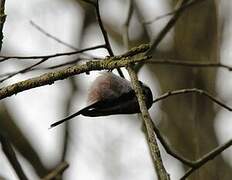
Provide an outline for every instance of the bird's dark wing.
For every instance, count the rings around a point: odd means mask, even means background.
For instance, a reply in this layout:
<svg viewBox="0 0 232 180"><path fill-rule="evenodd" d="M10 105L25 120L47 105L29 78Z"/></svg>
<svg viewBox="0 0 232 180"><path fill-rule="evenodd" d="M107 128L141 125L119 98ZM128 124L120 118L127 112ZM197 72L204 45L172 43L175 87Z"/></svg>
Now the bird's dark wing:
<svg viewBox="0 0 232 180"><path fill-rule="evenodd" d="M135 94L134 90L132 90L124 94L117 98L108 99L102 100L104 101L99 101L90 105L67 117L63 119L52 124L51 124L50 128L56 127L58 125L75 117L81 114L85 116L93 117L100 116L104 116L116 114L130 114L137 113L139 112L139 108L137 100Z"/></svg>
<svg viewBox="0 0 232 180"><path fill-rule="evenodd" d="M116 114L131 114L139 112L139 108L137 100L135 94L134 90L132 90L116 98L111 98L100 101L97 102L83 109L81 113L82 115L87 116L93 117L100 116L104 116Z"/></svg>

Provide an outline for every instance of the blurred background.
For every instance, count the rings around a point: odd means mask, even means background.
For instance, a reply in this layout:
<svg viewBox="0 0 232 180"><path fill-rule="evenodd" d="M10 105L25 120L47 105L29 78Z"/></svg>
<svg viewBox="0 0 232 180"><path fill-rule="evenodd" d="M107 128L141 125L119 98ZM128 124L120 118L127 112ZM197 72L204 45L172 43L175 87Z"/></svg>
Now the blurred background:
<svg viewBox="0 0 232 180"><path fill-rule="evenodd" d="M62 161L66 160L70 165L61 178L71 180L77 179L94 180L110 179L116 180L132 179L136 180L147 179L154 179L155 174L145 137L141 129L141 122L136 115L120 115L92 118L80 116L56 128L48 130L50 124L84 107L86 103L88 88L99 72L90 72L89 75L83 74L57 82L51 86L46 86L26 91L2 100L0 106L0 131L5 133L13 145L24 170L29 179L38 179L43 177ZM20 0L6 1L5 8L7 18L4 27L4 37L1 55L19 56L42 55L73 51L74 47L79 49L103 44L104 40L96 20L95 10L90 4L76 0ZM214 104L205 97L194 94L171 97L155 105L149 110L152 118L172 148L184 157L192 160L196 159L232 138L232 130L231 113ZM231 15L232 2L228 0L206 0L186 10L175 26L168 34L153 54L153 60L166 58L180 60L222 62L231 66L231 38L230 34L232 30ZM226 104L232 106L231 92L232 86L232 74L228 70L213 68L194 68L169 65L144 65L138 72L139 79L149 85L152 89L154 98L168 91L173 90L193 87L203 89L221 100ZM133 12L131 21L129 25L129 48L143 44L152 41L172 16L166 16L158 20L154 19L173 10L177 4L178 0L155 0L151 1L133 0ZM129 0L100 0L100 10L102 19L109 36L114 53L118 55L127 51L123 43L123 26L127 16L129 5ZM232 176L232 149L228 149L190 176L189 179L206 180L229 180ZM78 58L104 57L108 55L106 50L100 49L84 54L52 59L40 65L37 70L18 75L0 84L1 87L54 70L46 68ZM179 179L187 169L184 165L167 154L160 145L165 166L170 174L173 180ZM1 77L6 73L17 71L33 64L39 60L30 59L24 60L13 59L0 63ZM17 176L2 151L0 151L0 179L18 180ZM44 31L73 46L69 47L56 41L40 31L37 26L41 27ZM128 77L127 72L123 70L124 74ZM153 22L147 24L148 20Z"/></svg>

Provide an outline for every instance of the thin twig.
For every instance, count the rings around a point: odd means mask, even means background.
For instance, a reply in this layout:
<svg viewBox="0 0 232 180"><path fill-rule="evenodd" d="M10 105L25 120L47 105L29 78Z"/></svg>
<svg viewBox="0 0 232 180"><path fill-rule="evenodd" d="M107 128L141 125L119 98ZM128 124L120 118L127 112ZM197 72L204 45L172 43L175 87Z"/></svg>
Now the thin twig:
<svg viewBox="0 0 232 180"><path fill-rule="evenodd" d="M5 60L13 58L22 59L38 59L42 57L42 59L38 62L34 63L34 64L29 66L25 68L15 72L0 80L0 83L4 82L4 81L9 79L13 77L18 74L24 73L29 71L33 68L34 68L39 65L43 63L52 58L66 55L71 55L80 53L98 48L102 48L102 45L97 45L99 46L89 47L91 48L82 49L78 51L66 53L62 53L49 55L43 56L24 56L26 57L20 56L15 56L9 57L11 56L7 57L1 56L0 57L3 57L2 61L1 59L0 62L1 62Z"/></svg>
<svg viewBox="0 0 232 180"><path fill-rule="evenodd" d="M232 139L230 140L223 145L217 148L216 148L207 154L203 156L203 157L199 159L195 162L194 167L190 168L180 180L184 180L185 179L195 171L205 164L211 160L212 160L218 155L225 150L231 146L232 146Z"/></svg>
<svg viewBox="0 0 232 180"><path fill-rule="evenodd" d="M33 21L31 20L30 19L30 23L32 26L33 27L40 32L49 38L50 38L59 43L73 50L77 50L76 51L80 50L80 49L66 42L65 42L57 37L49 33L44 29ZM94 56L84 52L82 54L87 56L90 57L94 58Z"/></svg>
<svg viewBox="0 0 232 180"><path fill-rule="evenodd" d="M31 67L30 72L35 71L50 70L58 68L63 67L70 65L76 64L77 62L84 61L89 61L92 59L86 59L78 58L67 62L58 64L57 65L42 67L38 67L32 68ZM15 71L11 72L5 73L0 74L0 78L7 77L5 76L10 76L17 73L19 74L19 73L18 72L20 71ZM25 73L29 71L27 71L25 72L21 72L20 74L24 74Z"/></svg>
<svg viewBox="0 0 232 180"><path fill-rule="evenodd" d="M49 59L55 56L49 55L51 56L47 55L49 56L37 56L40 57L47 57L45 58L44 58L38 62L25 68L15 72L3 74L4 75L0 75L0 77L2 76L5 77L1 79L0 82L1 83L13 77L18 74L22 74L33 70L36 70L35 67L41 64ZM150 46L149 44L143 44L139 46L131 49L131 50L121 55L112 57L112 59L118 60L124 57L131 57L131 58L136 55L142 53L146 51ZM77 60L81 60L81 58L77 58L77 59L70 62L68 62L53 66L46 68L47 69L52 69L60 67L67 65L73 64L77 62L79 61ZM27 59L29 57L28 55ZM85 59L86 61L86 58Z"/></svg>
<svg viewBox="0 0 232 180"><path fill-rule="evenodd" d="M203 0L194 0L176 9L175 10L168 13L166 13L155 18L151 20L143 22L145 24L151 24L155 22L156 21L161 19L175 14L179 11L182 11L195 5L199 2L199 3L205 1Z"/></svg>
<svg viewBox="0 0 232 180"><path fill-rule="evenodd" d="M175 24L179 18L183 13L186 9L182 9L182 10L175 13L175 14L169 21L166 25L160 32L157 36L153 41L151 45L150 49L147 53L147 54L151 54L153 50L154 52L159 44L170 30ZM186 5L189 1L190 0L183 0L180 6L180 8Z"/></svg>
<svg viewBox="0 0 232 180"><path fill-rule="evenodd" d="M189 67L194 67L207 68L211 67L216 68L224 68L230 71L232 71L232 67L219 62L218 63L216 62L217 63L209 62L205 62L189 61L183 60L167 59L153 59L155 60L150 60L145 63L152 64L158 64L173 65Z"/></svg>
<svg viewBox="0 0 232 180"><path fill-rule="evenodd" d="M96 4L95 4L97 19L99 25L103 36L104 38L105 43L107 51L108 51L110 56L113 57L114 55L113 50L112 52L111 44L110 44L107 32L104 27L100 14L99 4L99 0L96 0Z"/></svg>
<svg viewBox="0 0 232 180"><path fill-rule="evenodd" d="M69 166L70 165L66 162L63 162L61 163L51 172L43 178L40 180L53 180L58 176L62 174Z"/></svg>
<svg viewBox="0 0 232 180"><path fill-rule="evenodd" d="M112 52L111 44L110 44L107 32L104 27L103 23L101 19L99 5L99 0L96 0L96 7L95 5L96 9L97 19L102 33L104 38L105 43L107 51L108 51L110 56L113 57L114 55L113 50ZM124 75L120 68L117 68L117 70L120 76L124 78Z"/></svg>
<svg viewBox="0 0 232 180"><path fill-rule="evenodd" d="M215 98L207 92L203 90L195 88L191 88L193 89L185 89L170 91L160 96L153 100L153 103L155 103L161 100L168 98L168 97L180 94L196 93L202 95L203 95L210 99L212 101L224 108L228 110L228 111L232 111L232 108L228 106L222 102Z"/></svg>
<svg viewBox="0 0 232 180"><path fill-rule="evenodd" d="M208 93L204 91L199 89L194 88L192 89L184 89L172 91L166 93L158 97L154 100L153 99L153 103L155 103L161 100L163 100L171 96L182 94L193 93L197 93L201 95L203 95L207 97L214 102L226 109L230 111L232 111L232 108L226 105L218 100ZM183 157L182 157L173 151L166 142L164 138L162 136L158 128L153 124L153 128L157 136L157 137L160 141L167 153L174 157L183 163L193 168L196 167L200 160L195 161L191 161Z"/></svg>
<svg viewBox="0 0 232 180"><path fill-rule="evenodd" d="M0 82L1 83L5 81L6 80L10 79L10 78L15 76L15 75L27 72L38 65L43 63L44 62L48 60L47 58L43 58L43 59L36 63L32 65L21 70L17 71L16 72L11 74L6 77L1 79Z"/></svg>
<svg viewBox="0 0 232 180"><path fill-rule="evenodd" d="M51 34L46 31L40 26L34 22L35 21L30 20L30 24L36 29L43 34L48 37L65 46L71 48L69 49L77 50L75 51L80 50L74 46L67 43L63 41Z"/></svg>
<svg viewBox="0 0 232 180"><path fill-rule="evenodd" d="M55 65L42 68L35 68L32 70L49 70L58 68L70 65L76 64L77 62L84 61L82 62L86 61L84 62L89 61L92 59L88 59L84 58L86 59L78 58L64 63L62 63ZM92 60L96 60L98 59L94 59Z"/></svg>
<svg viewBox="0 0 232 180"><path fill-rule="evenodd" d="M193 167L194 166L194 162L183 157L179 155L173 150L170 148L168 144L165 140L160 131L155 125L152 121L153 127L153 129L156 135L160 142L163 146L166 152L170 155L178 160L184 164L190 167Z"/></svg>
<svg viewBox="0 0 232 180"><path fill-rule="evenodd" d="M78 50L78 51L67 52L63 53L59 53L47 55L37 56L0 56L0 62L2 62L9 59L41 59L48 58L48 59L64 56L68 56L78 54L83 52L97 49L102 48L104 48L105 45L98 45L91 47Z"/></svg>
<svg viewBox="0 0 232 180"><path fill-rule="evenodd" d="M57 37L49 33L44 29L40 26L31 20L30 22L33 27L43 34L49 38L50 38L59 43L71 49L78 51L81 49L77 48L74 46L63 41ZM87 56L87 57L96 58L96 56L94 56L88 53L84 52L83 52L80 54Z"/></svg>
<svg viewBox="0 0 232 180"><path fill-rule="evenodd" d="M164 180L168 180L170 179L169 175L166 170L163 164L159 149L154 132L153 131L153 124L150 116L147 109L145 102L145 98L143 94L143 92L138 80L137 76L135 72L131 67L127 67L128 73L129 73L132 85L138 99L140 109L144 123L145 124L148 141L149 148L152 156L153 163L154 163L158 178L159 179Z"/></svg>
<svg viewBox="0 0 232 180"><path fill-rule="evenodd" d="M123 42L126 49L127 51L129 48L129 23L130 23L133 12L133 5L132 0L129 0L129 7L126 18L125 22L123 26L123 32L124 30L123 35Z"/></svg>
<svg viewBox="0 0 232 180"><path fill-rule="evenodd" d="M0 141L2 145L2 149L8 160L12 166L17 175L20 180L28 180L28 179L25 174L20 164L12 147L10 143L6 137L4 135L0 134Z"/></svg>
<svg viewBox="0 0 232 180"><path fill-rule="evenodd" d="M83 0L88 3L89 3L95 7L97 19L98 23L104 39L105 43L105 47L107 50L110 56L110 57L114 57L114 54L111 47L111 44L110 44L107 32L104 27L101 17L100 13L99 2L100 1L96 0L96 2L95 2L88 0ZM122 72L120 68L117 68L117 70L120 76L124 78L123 72Z"/></svg>
<svg viewBox="0 0 232 180"><path fill-rule="evenodd" d="M0 78L0 83L4 82L4 81L9 79L15 76L15 75L22 74L33 71L38 70L47 70L54 69L65 66L74 64L80 61L86 60L90 60L91 59L87 59L77 58L77 59L67 62L52 66L40 68L35 68L39 65L46 61L48 59L43 59L40 61L23 69L16 71L10 73L0 74L0 77L5 77L1 79Z"/></svg>

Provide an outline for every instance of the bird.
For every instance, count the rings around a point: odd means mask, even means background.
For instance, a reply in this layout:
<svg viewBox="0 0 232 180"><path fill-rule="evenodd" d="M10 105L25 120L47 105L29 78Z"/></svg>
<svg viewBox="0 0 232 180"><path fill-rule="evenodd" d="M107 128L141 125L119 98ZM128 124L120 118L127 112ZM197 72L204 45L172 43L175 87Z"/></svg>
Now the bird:
<svg viewBox="0 0 232 180"><path fill-rule="evenodd" d="M108 72L102 72L94 81L90 87L88 94L87 106L73 114L63 119L51 124L50 128L56 127L56 126L77 116L80 115L91 117L106 116L110 115L125 114L131 114L140 113L139 104L135 92L132 87L131 82L111 72L107 71ZM153 97L151 89L146 85L140 81L139 82L143 91L145 98L146 105L148 109L152 106L153 102Z"/></svg>

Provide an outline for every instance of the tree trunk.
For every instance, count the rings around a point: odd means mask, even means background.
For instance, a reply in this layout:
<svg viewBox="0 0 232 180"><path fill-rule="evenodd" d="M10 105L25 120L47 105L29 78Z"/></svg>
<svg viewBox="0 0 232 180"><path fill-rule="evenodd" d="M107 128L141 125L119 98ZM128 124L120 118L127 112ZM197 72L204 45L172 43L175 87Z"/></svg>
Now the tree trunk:
<svg viewBox="0 0 232 180"><path fill-rule="evenodd" d="M195 160L219 145L218 143L214 127L214 121L216 113L214 109L214 104L208 99L202 96L195 94L191 94L172 97L162 102L161 108L164 114L160 124L160 128L163 133L168 139L172 147L181 155L189 159ZM174 33L174 39L171 58L182 60L216 62L218 61L220 45L218 41L218 25L217 2L210 0L206 0L185 11L184 13L175 26ZM161 65L163 66L157 66L151 70L158 78L162 92L178 89L187 88L197 88L205 90L216 96L215 81L217 69L211 68L201 68L203 69ZM232 172L230 167L222 158L222 156L219 156L213 160L209 162L189 177L189 179L206 180L229 180L232 176Z"/></svg>

